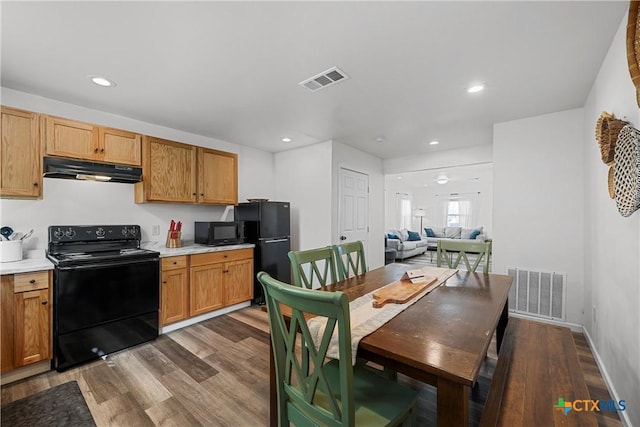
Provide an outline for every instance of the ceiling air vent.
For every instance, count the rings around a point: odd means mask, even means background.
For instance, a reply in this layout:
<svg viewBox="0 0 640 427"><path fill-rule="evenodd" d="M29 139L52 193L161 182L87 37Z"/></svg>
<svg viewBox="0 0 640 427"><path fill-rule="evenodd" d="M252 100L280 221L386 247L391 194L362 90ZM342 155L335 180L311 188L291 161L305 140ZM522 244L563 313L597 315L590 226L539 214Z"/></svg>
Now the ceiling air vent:
<svg viewBox="0 0 640 427"><path fill-rule="evenodd" d="M333 67L325 71L301 82L298 84L305 87L311 91L314 92L326 87L330 86L340 81L345 80L349 78L345 73L336 67Z"/></svg>

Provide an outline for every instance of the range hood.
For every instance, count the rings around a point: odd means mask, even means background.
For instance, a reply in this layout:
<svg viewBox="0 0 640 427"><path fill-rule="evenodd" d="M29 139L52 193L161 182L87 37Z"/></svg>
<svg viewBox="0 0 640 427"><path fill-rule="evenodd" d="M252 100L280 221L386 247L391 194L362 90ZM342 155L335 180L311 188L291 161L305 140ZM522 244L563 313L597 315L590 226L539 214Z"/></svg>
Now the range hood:
<svg viewBox="0 0 640 427"><path fill-rule="evenodd" d="M51 157L44 157L43 166L44 171L43 176L46 178L52 178L73 179L125 183L135 183L141 181L142 169L138 167L98 163L86 161Z"/></svg>

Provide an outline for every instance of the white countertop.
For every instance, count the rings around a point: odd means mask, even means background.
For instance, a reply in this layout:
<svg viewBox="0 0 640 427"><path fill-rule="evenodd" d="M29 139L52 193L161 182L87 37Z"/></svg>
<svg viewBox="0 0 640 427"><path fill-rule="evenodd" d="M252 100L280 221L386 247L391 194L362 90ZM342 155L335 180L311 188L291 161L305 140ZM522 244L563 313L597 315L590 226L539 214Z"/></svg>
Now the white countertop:
<svg viewBox="0 0 640 427"><path fill-rule="evenodd" d="M0 275L39 271L48 270L52 270L55 266L46 258L44 249L28 250L23 255L23 259L20 261L0 263Z"/></svg>
<svg viewBox="0 0 640 427"><path fill-rule="evenodd" d="M254 248L255 244L242 244L222 246L209 246L187 242L181 248L166 248L163 242L147 242L140 244L142 248L160 252L160 258L165 257L185 255L212 252L250 248ZM46 257L44 249L28 250L24 254L23 260L14 262L0 263L0 275L30 272L54 269L54 266Z"/></svg>
<svg viewBox="0 0 640 427"><path fill-rule="evenodd" d="M160 258L167 257L203 253L242 249L250 248L254 248L255 244L242 244L218 246L209 246L200 244L196 244L192 242L185 242L183 246L179 248L166 248L164 242L148 242L140 244L142 248L160 252Z"/></svg>

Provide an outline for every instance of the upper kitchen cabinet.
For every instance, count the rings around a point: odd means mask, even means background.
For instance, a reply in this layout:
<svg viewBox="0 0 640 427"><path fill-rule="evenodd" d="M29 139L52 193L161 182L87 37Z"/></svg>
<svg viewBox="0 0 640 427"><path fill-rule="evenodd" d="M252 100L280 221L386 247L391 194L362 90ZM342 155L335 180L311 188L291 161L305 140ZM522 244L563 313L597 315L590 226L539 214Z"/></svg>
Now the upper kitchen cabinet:
<svg viewBox="0 0 640 427"><path fill-rule="evenodd" d="M42 157L39 130L39 119L36 113L9 108L2 106L0 130L1 137L0 158L0 196L4 197L27 198L37 198L41 196L42 180Z"/></svg>
<svg viewBox="0 0 640 427"><path fill-rule="evenodd" d="M143 138L142 151L143 177L142 182L135 184L135 203L154 202L163 202L232 205L237 204L238 194L237 166L238 162L237 154L194 146L186 144L145 136Z"/></svg>
<svg viewBox="0 0 640 427"><path fill-rule="evenodd" d="M198 203L235 205L238 201L237 164L237 154L203 148L198 148Z"/></svg>
<svg viewBox="0 0 640 427"><path fill-rule="evenodd" d="M139 166L141 162L141 136L134 133L51 116L44 116L44 138L47 155L66 157L120 164Z"/></svg>
<svg viewBox="0 0 640 427"><path fill-rule="evenodd" d="M135 203L152 202L196 203L197 199L196 182L196 147L190 145L164 140L158 138L145 136L142 143L143 167L143 181L135 184Z"/></svg>

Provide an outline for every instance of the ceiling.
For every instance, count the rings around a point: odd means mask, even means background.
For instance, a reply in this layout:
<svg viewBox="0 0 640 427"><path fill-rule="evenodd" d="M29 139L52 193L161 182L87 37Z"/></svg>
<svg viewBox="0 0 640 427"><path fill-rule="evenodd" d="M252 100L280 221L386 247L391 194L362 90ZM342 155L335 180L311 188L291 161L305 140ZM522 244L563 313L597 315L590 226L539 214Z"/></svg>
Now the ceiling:
<svg viewBox="0 0 640 427"><path fill-rule="evenodd" d="M459 166L410 172L389 174L385 176L385 188L389 191L408 191L412 192L427 191L427 189L437 189L437 191L448 191L452 188L475 187L484 186L491 183L493 178L493 164L489 163L478 164ZM443 184L438 184L437 180L442 177L447 177L447 182Z"/></svg>
<svg viewBox="0 0 640 427"><path fill-rule="evenodd" d="M4 87L218 139L275 152L332 139L384 158L492 143L492 124L583 106L601 64L629 3L608 1L500 2L19 2L3 1L1 19L1 82ZM312 93L298 83L336 65L350 78ZM104 75L118 84L111 88L98 87L89 81L88 75ZM468 94L465 88L478 81L487 87L482 93ZM435 147L427 143L433 139L441 142Z"/></svg>

